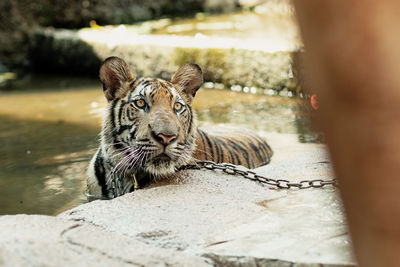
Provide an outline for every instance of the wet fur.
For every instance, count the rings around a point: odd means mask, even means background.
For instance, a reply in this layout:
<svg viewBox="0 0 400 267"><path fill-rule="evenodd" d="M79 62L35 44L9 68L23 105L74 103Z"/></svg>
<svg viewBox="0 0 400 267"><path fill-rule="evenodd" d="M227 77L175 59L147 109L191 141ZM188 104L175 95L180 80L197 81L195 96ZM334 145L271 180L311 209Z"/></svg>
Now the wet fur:
<svg viewBox="0 0 400 267"><path fill-rule="evenodd" d="M208 134L197 128L197 122L196 115L190 105L203 80L200 67L195 64L188 64L180 68L170 82L160 79L143 78L137 79L122 59L113 57L105 60L100 71L100 79L103 84L104 93L108 103L103 119L100 147L92 159L88 171L88 189L90 194L107 197L111 197L107 184L114 175L122 178L123 184L130 188L132 176L146 176L152 179L162 178L175 173L176 169L198 159L232 163L252 168L268 164L272 155L272 150L265 141L255 134L243 134L218 136ZM166 136L177 136L172 142L166 145L157 140L159 134ZM145 100L147 106L143 108L138 108L135 103L139 99ZM176 102L183 104L183 109L178 112L173 108Z"/></svg>

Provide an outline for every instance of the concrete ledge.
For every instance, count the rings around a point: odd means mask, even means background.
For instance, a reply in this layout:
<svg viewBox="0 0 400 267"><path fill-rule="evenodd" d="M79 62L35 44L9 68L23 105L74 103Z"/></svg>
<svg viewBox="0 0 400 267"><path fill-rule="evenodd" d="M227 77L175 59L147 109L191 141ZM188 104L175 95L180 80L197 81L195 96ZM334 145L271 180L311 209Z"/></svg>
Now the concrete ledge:
<svg viewBox="0 0 400 267"><path fill-rule="evenodd" d="M296 53L292 49L281 51L256 40L244 41L232 38L219 38L159 35L139 35L135 31L124 28L119 29L107 28L103 30L84 29L79 31L44 29L35 33L33 38L30 58L35 69L47 72L61 72L75 74L89 74L96 75L101 61L112 55L124 58L133 69L141 76L160 77L168 80L178 68L188 62L196 62L203 67L205 81L223 84L227 88L233 87L240 91L244 87L258 89L261 94L265 90L273 90L277 92L284 90L291 91L293 95L297 95L300 90L293 64L293 58Z"/></svg>
<svg viewBox="0 0 400 267"><path fill-rule="evenodd" d="M105 265L122 266L131 264L154 265L200 266L205 265L234 266L347 266L355 264L340 202L335 188L296 190L276 190L239 177L227 175L217 171L189 170L169 180L158 181L149 187L109 201L96 201L79 206L55 217L18 215L0 217L0 262L11 267L16 264L47 265L56 264L60 266L75 265L96 265L100 262ZM297 181L313 178L328 179L332 177L329 160L322 146L308 145L308 152L302 152L257 169L257 173L273 178L281 178Z"/></svg>
<svg viewBox="0 0 400 267"><path fill-rule="evenodd" d="M81 222L69 221L53 217L36 215L17 215L0 217L1 232L0 253L0 266L125 266L129 265L152 266L208 266L202 259L179 252L148 246L132 238L105 231L99 228Z"/></svg>

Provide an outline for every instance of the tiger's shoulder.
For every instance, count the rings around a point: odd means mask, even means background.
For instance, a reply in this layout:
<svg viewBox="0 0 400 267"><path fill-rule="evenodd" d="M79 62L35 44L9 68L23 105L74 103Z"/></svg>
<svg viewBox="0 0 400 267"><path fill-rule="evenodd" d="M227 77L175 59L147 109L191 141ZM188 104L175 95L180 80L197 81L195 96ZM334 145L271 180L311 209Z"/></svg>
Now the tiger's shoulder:
<svg viewBox="0 0 400 267"><path fill-rule="evenodd" d="M268 143L261 137L255 133L247 130L239 132L234 130L209 133L197 128L196 150L194 153L194 158L201 160L208 160L220 163L230 163L244 166L248 168L256 168L265 165L269 163L273 154L273 151Z"/></svg>

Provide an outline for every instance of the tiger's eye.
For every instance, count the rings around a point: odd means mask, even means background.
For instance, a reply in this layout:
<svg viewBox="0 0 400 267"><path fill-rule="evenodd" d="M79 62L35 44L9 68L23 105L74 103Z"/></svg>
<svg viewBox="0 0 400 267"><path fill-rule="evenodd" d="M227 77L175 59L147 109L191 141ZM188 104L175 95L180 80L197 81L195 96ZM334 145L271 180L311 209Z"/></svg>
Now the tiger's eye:
<svg viewBox="0 0 400 267"><path fill-rule="evenodd" d="M135 101L135 105L139 108L144 108L146 106L146 102L142 99L139 99Z"/></svg>
<svg viewBox="0 0 400 267"><path fill-rule="evenodd" d="M181 103L177 102L174 104L174 109L176 112L180 111L183 107L183 105Z"/></svg>

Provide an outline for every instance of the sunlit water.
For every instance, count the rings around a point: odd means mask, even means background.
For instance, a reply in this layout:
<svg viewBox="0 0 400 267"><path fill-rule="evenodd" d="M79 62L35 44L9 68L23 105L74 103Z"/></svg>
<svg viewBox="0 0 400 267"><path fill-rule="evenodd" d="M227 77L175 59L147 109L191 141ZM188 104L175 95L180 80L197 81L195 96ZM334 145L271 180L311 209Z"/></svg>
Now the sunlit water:
<svg viewBox="0 0 400 267"><path fill-rule="evenodd" d="M262 51L272 53L280 51L295 51L302 47L302 43L294 14L293 8L289 4L277 5L275 9L270 6L260 7L254 11L246 11L224 14L214 14L198 13L194 18L167 18L137 23L132 25L107 25L81 29L76 33L81 40L90 43L104 44L110 48L122 45L161 45L167 47L230 49L240 49ZM71 33L67 31L58 31L58 37L62 38Z"/></svg>
<svg viewBox="0 0 400 267"><path fill-rule="evenodd" d="M10 92L0 94L0 214L26 213L31 214L55 214L86 201L84 194L87 165L98 144L98 135L100 127L100 113L106 102L100 86L96 83L77 88L58 83L57 88L33 88L17 93ZM210 90L202 89L196 96L193 106L197 110L200 124L204 126L217 125L234 125L264 132L288 133L297 134L299 142L315 142L317 137L309 128L309 114L302 100L240 93L223 90Z"/></svg>

